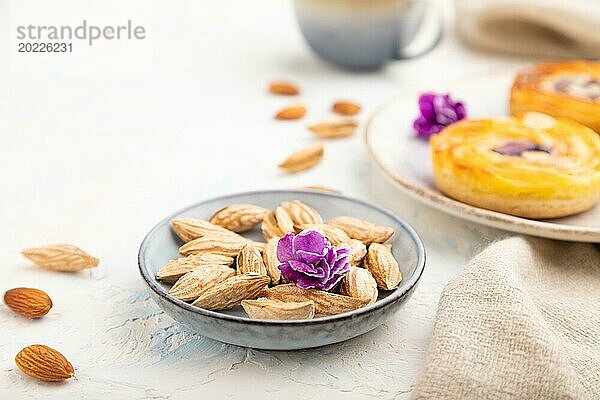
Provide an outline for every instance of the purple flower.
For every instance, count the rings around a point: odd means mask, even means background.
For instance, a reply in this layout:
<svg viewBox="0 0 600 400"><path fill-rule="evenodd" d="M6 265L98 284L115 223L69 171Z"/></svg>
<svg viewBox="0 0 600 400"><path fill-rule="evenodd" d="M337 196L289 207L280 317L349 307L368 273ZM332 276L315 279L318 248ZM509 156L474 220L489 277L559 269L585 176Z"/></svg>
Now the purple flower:
<svg viewBox="0 0 600 400"><path fill-rule="evenodd" d="M306 289L311 288L328 291L334 288L341 280L350 268L348 260L349 252L347 248L335 249L322 234L316 231L308 230L295 235L290 233L279 240L277 248L277 257L282 264L278 266L287 281L295 283L298 287Z"/></svg>
<svg viewBox="0 0 600 400"><path fill-rule="evenodd" d="M419 136L423 138L428 139L433 135L438 133L447 126L460 120L465 118L467 114L465 106L461 102L455 101L451 98L449 94L438 94L430 92L422 94L419 99L420 116L415 119L413 125Z"/></svg>

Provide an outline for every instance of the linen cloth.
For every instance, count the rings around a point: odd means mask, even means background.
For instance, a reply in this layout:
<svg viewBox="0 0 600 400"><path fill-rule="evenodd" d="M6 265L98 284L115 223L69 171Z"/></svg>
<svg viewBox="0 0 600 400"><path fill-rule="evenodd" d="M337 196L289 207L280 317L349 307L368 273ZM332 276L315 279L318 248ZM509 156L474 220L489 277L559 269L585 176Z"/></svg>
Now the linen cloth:
<svg viewBox="0 0 600 400"><path fill-rule="evenodd" d="M415 399L600 399L600 246L590 244L561 242L535 238L513 237L491 245L470 261L465 268L443 288L424 371L413 393Z"/></svg>
<svg viewBox="0 0 600 400"><path fill-rule="evenodd" d="M463 41L476 47L487 50L555 58L584 58L595 59L600 58L600 1L594 0L455 0L456 22L456 32Z"/></svg>

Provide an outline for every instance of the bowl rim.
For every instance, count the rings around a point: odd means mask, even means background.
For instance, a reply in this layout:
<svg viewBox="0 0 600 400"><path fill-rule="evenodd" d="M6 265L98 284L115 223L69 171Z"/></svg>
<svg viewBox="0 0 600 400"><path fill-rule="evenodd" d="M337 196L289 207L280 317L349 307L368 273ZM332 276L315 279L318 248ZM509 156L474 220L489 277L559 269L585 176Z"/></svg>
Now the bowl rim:
<svg viewBox="0 0 600 400"><path fill-rule="evenodd" d="M339 194L307 189L272 189L268 190L245 191L206 199L181 209L169 215L158 222L144 237L140 245L138 253L138 268L141 276L150 289L165 300L187 311L204 316L221 320L254 325L266 326L311 325L315 325L354 318L382 308L399 300L413 289L422 276L426 262L426 254L423 242L412 226L390 211L374 204L362 200ZM170 296L160 285L154 276L149 273L144 261L144 256L149 245L150 239L157 230L181 214L209 202L233 198L244 195L277 194L281 193L291 194L298 193L305 193L330 198L339 198L371 208L391 218L402 227L412 240L416 247L417 263L411 275L402 281L399 287L386 297L367 306L351 311L339 314L312 319L292 320L279 320L257 319L226 314L195 307L190 304Z"/></svg>

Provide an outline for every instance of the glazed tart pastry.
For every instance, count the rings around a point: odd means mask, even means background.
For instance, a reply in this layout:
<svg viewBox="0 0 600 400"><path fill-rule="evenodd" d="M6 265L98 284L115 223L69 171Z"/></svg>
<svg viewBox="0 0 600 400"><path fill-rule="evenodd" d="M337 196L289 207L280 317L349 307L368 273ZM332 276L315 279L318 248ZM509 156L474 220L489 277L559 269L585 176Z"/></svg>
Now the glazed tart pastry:
<svg viewBox="0 0 600 400"><path fill-rule="evenodd" d="M557 117L569 118L579 122L591 128L600 133L600 62L571 61L543 64L537 65L518 74L511 90L510 108L512 113L517 116L529 111L542 112Z"/></svg>
<svg viewBox="0 0 600 400"><path fill-rule="evenodd" d="M451 198L479 207L517 216L537 219L561 217L581 212L591 208L600 200L600 136L590 129L572 120L555 118L542 113L528 113L521 117L460 121L444 129L440 134L433 136L430 142L435 182L439 190Z"/></svg>

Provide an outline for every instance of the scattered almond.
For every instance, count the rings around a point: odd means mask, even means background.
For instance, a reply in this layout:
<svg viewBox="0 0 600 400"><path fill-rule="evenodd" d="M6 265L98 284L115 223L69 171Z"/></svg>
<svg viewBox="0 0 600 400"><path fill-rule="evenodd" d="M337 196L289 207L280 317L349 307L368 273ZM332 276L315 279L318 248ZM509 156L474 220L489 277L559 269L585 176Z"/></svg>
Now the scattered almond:
<svg viewBox="0 0 600 400"><path fill-rule="evenodd" d="M265 214L269 212L269 210L265 208L250 204L233 204L219 210L210 218L210 222L214 224L225 228L234 232L244 232L252 229L260 223L261 223Z"/></svg>
<svg viewBox="0 0 600 400"><path fill-rule="evenodd" d="M339 228L348 234L351 238L359 240L366 244L369 244L373 242L382 243L389 239L393 235L394 231L392 228L372 223L367 221L352 217L343 216L334 218L328 222L328 224Z"/></svg>
<svg viewBox="0 0 600 400"><path fill-rule="evenodd" d="M307 129L314 133L317 137L325 139L332 138L339 138L346 137L350 136L354 134L358 126L358 122L348 119L344 119L344 120L325 122L320 123L308 126Z"/></svg>
<svg viewBox="0 0 600 400"><path fill-rule="evenodd" d="M281 278L281 272L278 267L279 267L280 263L277 256L277 248L280 237L273 237L267 241L265 250L263 253L263 259L268 275L271 279L271 283L276 285L280 282Z"/></svg>
<svg viewBox="0 0 600 400"><path fill-rule="evenodd" d="M231 308L239 304L243 300L257 298L265 289L270 281L269 277L254 273L246 273L248 274L235 275L219 283L204 290L196 300L191 305L209 310L221 310Z"/></svg>
<svg viewBox="0 0 600 400"><path fill-rule="evenodd" d="M368 304L368 300L360 299L351 297L313 289L303 289L298 287L294 284L285 284L272 287L265 290L262 294L263 297L288 302L301 302L310 300L314 302L316 310L314 315L318 317L338 314L358 309Z"/></svg>
<svg viewBox="0 0 600 400"><path fill-rule="evenodd" d="M213 233L213 234L201 237L190 241L181 246L178 251L182 254L186 256L191 254L208 253L232 257L238 256L240 249L249 241L241 236L237 237L229 234Z"/></svg>
<svg viewBox="0 0 600 400"><path fill-rule="evenodd" d="M44 291L38 289L21 287L12 289L5 292L4 299L5 304L13 311L30 318L39 318L47 314L53 305L51 299Z"/></svg>
<svg viewBox="0 0 600 400"><path fill-rule="evenodd" d="M273 94L284 95L288 95L290 96L297 95L301 92L298 86L290 82L284 81L275 81L269 84L269 92Z"/></svg>
<svg viewBox="0 0 600 400"><path fill-rule="evenodd" d="M315 144L293 153L284 161L279 166L279 167L289 172L297 172L302 171L314 166L320 162L324 154L324 149L321 143Z"/></svg>
<svg viewBox="0 0 600 400"><path fill-rule="evenodd" d="M344 278L339 292L344 295L360 299L365 299L370 302L367 304L372 304L377 300L378 294L377 284L371 273L367 270L363 268L352 266Z"/></svg>
<svg viewBox="0 0 600 400"><path fill-rule="evenodd" d="M285 201L281 203L281 207L286 211L290 218L292 222L294 227L305 224L322 224L323 220L319 213L313 208L302 202L298 200L294 200L292 201Z"/></svg>
<svg viewBox="0 0 600 400"><path fill-rule="evenodd" d="M369 247L364 262L365 268L369 270L375 279L379 288L386 290L393 290L398 286L402 278L397 261L394 258L390 250L387 246L377 243L372 243Z"/></svg>
<svg viewBox="0 0 600 400"><path fill-rule="evenodd" d="M257 273L261 275L267 275L267 271L264 263L263 258L259 250L252 244L248 243L242 247L238 255L237 260L237 274L252 273Z"/></svg>
<svg viewBox="0 0 600 400"><path fill-rule="evenodd" d="M62 381L73 377L74 373L73 365L59 352L45 345L34 344L24 348L16 355L15 360L16 364L25 374L44 381Z"/></svg>
<svg viewBox="0 0 600 400"><path fill-rule="evenodd" d="M184 275L199 267L213 265L231 266L235 260L231 257L218 254L206 253L200 253L198 254L193 254L186 257L181 257L177 259L169 261L166 265L159 270L156 276L156 279L171 283L176 281Z"/></svg>
<svg viewBox="0 0 600 400"><path fill-rule="evenodd" d="M340 193L340 190L334 189L326 186L320 185L309 185L301 187L305 189L327 192L336 193Z"/></svg>
<svg viewBox="0 0 600 400"><path fill-rule="evenodd" d="M307 111L306 107L299 105L295 106L290 106L282 109L277 112L274 119L283 120L293 120L300 119L304 117Z"/></svg>
<svg viewBox="0 0 600 400"><path fill-rule="evenodd" d="M56 271L60 271L73 272L98 266L99 259L92 256L80 249L72 245L67 244L49 245L48 246L26 249L22 251L23 255L39 267Z"/></svg>
<svg viewBox="0 0 600 400"><path fill-rule="evenodd" d="M171 227L184 243L207 235L216 234L230 234L234 236L240 236L233 232L220 226L207 221L198 219L187 218L185 219L175 219L171 221Z"/></svg>
<svg viewBox="0 0 600 400"><path fill-rule="evenodd" d="M208 265L198 267L184 275L172 286L168 293L179 300L186 301L194 300L207 288L215 285L236 274L235 270L226 266L220 265Z"/></svg>
<svg viewBox="0 0 600 400"><path fill-rule="evenodd" d="M255 319L288 320L312 319L315 314L315 305L313 301L293 302L286 302L264 298L260 298L255 300L244 300L240 303L250 318Z"/></svg>
<svg viewBox="0 0 600 400"><path fill-rule="evenodd" d="M361 109L361 105L357 103L350 101L338 101L333 103L332 107L332 111L333 111L339 114L346 115L354 115L359 113Z"/></svg>

